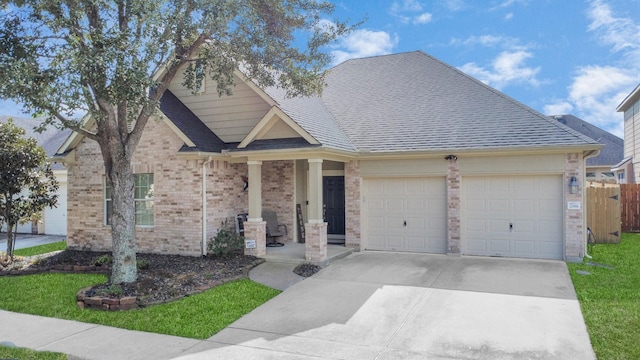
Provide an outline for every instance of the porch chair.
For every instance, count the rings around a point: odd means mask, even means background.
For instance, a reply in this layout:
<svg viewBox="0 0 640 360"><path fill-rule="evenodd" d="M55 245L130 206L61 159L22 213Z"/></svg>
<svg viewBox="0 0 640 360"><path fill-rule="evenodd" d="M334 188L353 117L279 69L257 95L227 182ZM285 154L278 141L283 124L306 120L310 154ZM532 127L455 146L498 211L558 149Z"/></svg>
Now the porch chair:
<svg viewBox="0 0 640 360"><path fill-rule="evenodd" d="M284 243L276 242L275 239L282 236L287 235L287 226L278 222L277 215L275 211L267 210L263 210L262 215L263 220L266 222L266 229L267 247L277 247L284 246ZM281 228L284 228L284 232L281 231Z"/></svg>

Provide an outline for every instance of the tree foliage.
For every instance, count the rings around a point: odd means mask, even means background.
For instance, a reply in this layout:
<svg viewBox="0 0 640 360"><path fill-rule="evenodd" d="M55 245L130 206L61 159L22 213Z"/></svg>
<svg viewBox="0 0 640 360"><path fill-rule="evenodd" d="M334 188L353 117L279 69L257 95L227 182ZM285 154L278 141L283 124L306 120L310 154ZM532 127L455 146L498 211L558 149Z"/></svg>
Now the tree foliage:
<svg viewBox="0 0 640 360"><path fill-rule="evenodd" d="M34 138L25 138L25 131L11 122L11 120L6 123L0 125L0 218L7 226L7 248L6 255L12 259L15 245L15 229L19 223L31 222L32 216L38 214L46 208L55 206L57 202L57 196L58 184L50 167L46 160L46 154L43 148L38 145Z"/></svg>
<svg viewBox="0 0 640 360"><path fill-rule="evenodd" d="M281 86L292 96L318 94L324 85L323 73L331 58L325 51L327 46L353 28L345 23L326 20L334 8L331 3L315 0L64 0L13 1L1 0L0 56L0 97L11 98L23 103L28 110L48 117L43 126L50 124L71 128L99 144L103 158L107 181L113 192L112 232L114 259L112 282L130 282L136 280L133 181L130 161L148 120L157 110L159 100L178 72L185 68L185 85L196 92L205 76L214 80L220 95L231 94L234 83L234 71L240 68L245 75L259 86ZM76 117L77 113L86 113L91 122L84 122Z"/></svg>

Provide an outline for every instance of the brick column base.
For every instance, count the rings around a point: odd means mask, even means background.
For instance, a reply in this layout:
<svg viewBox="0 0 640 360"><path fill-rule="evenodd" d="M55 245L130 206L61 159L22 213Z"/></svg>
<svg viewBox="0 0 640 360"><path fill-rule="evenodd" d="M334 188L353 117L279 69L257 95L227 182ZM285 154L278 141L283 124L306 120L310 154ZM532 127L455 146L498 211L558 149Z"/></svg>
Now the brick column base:
<svg viewBox="0 0 640 360"><path fill-rule="evenodd" d="M248 221L244 223L244 236L246 240L256 240L256 248L250 249L245 248L245 255L251 255L259 257L266 255L266 222L264 221L256 222Z"/></svg>
<svg viewBox="0 0 640 360"><path fill-rule="evenodd" d="M306 223L305 226L306 252L306 260L312 262L322 262L327 260L327 223Z"/></svg>

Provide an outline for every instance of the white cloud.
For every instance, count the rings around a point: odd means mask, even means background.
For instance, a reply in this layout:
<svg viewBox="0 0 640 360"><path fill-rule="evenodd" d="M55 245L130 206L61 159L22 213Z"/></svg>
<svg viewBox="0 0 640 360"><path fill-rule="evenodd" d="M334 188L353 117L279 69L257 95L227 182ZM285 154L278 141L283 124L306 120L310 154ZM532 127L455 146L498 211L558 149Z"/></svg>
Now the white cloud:
<svg viewBox="0 0 640 360"><path fill-rule="evenodd" d="M432 19L432 14L426 12L422 14L415 17L414 16L413 23L416 24L424 24L430 22Z"/></svg>
<svg viewBox="0 0 640 360"><path fill-rule="evenodd" d="M394 1L389 9L389 13L404 23L423 24L430 22L432 19L432 14L428 12L423 12L423 7L421 3L415 0L405 0L401 2Z"/></svg>
<svg viewBox="0 0 640 360"><path fill-rule="evenodd" d="M526 83L532 86L538 86L540 83L536 77L540 70L540 67L533 68L525 65L525 61L534 55L531 52L523 50L508 50L500 53L493 61L490 69L485 68L480 66L475 63L468 63L459 68L460 70L499 90L513 83Z"/></svg>
<svg viewBox="0 0 640 360"><path fill-rule="evenodd" d="M445 7L449 9L451 11L460 11L466 8L467 6L464 0L446 0L445 3Z"/></svg>
<svg viewBox="0 0 640 360"><path fill-rule="evenodd" d="M504 46L512 48L518 48L517 44L517 40L513 38L503 36L487 35L482 35L478 36L471 36L465 40L452 38L451 43L453 45L461 45L468 46L479 45L483 46L488 47Z"/></svg>
<svg viewBox="0 0 640 360"><path fill-rule="evenodd" d="M556 100L545 107L545 112L550 115L555 105L564 101L570 105L575 115L587 121L621 136L623 126L622 115L616 112L616 108L625 97L638 85L640 69L640 24L635 23L631 18L616 17L610 6L602 0L595 0L590 3L587 12L587 18L591 21L587 30L593 33L602 44L610 48L611 52L616 54L618 61L609 65L591 64L578 67L574 74L572 83L568 88L567 98L562 100Z"/></svg>
<svg viewBox="0 0 640 360"><path fill-rule="evenodd" d="M571 114L574 109L572 104L566 101L562 100L556 100L556 102L546 105L545 105L543 110L545 114L550 115L558 115Z"/></svg>
<svg viewBox="0 0 640 360"><path fill-rule="evenodd" d="M393 48L398 42L397 36L392 37L389 33L382 31L374 31L363 29L357 30L340 40L338 46L339 50L331 51L334 58L334 65L353 58L357 58L388 54L392 52Z"/></svg>
<svg viewBox="0 0 640 360"><path fill-rule="evenodd" d="M513 13L509 12L511 13L507 13L505 16L505 20L511 20L513 17Z"/></svg>

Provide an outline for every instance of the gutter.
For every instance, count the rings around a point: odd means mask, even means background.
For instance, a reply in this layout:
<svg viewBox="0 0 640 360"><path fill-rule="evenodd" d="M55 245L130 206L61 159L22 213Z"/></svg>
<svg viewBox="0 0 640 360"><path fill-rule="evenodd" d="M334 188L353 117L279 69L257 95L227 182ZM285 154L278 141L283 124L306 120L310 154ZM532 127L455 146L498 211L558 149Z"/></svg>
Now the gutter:
<svg viewBox="0 0 640 360"><path fill-rule="evenodd" d="M206 187L207 179L207 167L213 159L210 155L203 163L202 168L202 241L201 248L202 256L207 256L207 201L206 197L207 185Z"/></svg>

